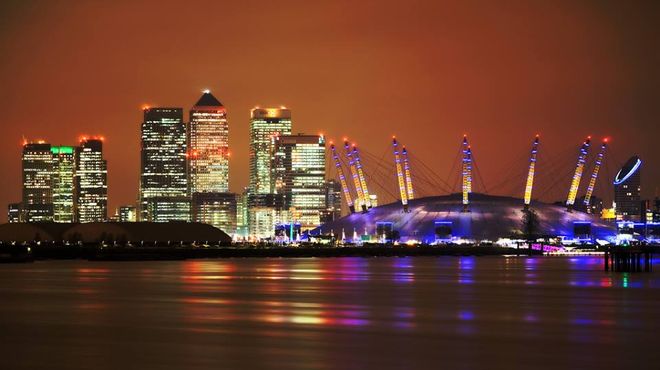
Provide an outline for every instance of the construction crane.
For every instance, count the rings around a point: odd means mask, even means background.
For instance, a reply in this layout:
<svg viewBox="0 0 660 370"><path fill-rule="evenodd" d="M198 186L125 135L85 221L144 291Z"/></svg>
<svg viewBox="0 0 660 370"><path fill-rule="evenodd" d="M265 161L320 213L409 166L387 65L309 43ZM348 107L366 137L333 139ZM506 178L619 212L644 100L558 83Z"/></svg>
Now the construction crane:
<svg viewBox="0 0 660 370"><path fill-rule="evenodd" d="M354 143L352 149L353 153L353 157L355 162L356 168L362 189L364 197L364 202L367 209L372 208L371 204L371 200L367 186L366 179L363 172L359 154L357 147Z"/></svg>
<svg viewBox="0 0 660 370"><path fill-rule="evenodd" d="M408 214L409 210L407 195L407 191L405 185L405 181L400 158L398 147L398 143L395 136L393 136L392 142L394 153L395 164L397 173L398 184L400 192L401 202L403 207L403 211Z"/></svg>
<svg viewBox="0 0 660 370"><path fill-rule="evenodd" d="M472 191L472 155L471 148L468 143L467 136L468 135L464 135L463 143L462 145L463 149L462 172L462 193L463 212L469 212L469 195Z"/></svg>
<svg viewBox="0 0 660 370"><path fill-rule="evenodd" d="M574 173L566 202L567 210L571 210L575 202L581 179L584 169L587 155L590 144L591 136L588 136L581 146L579 152L576 168Z"/></svg>
<svg viewBox="0 0 660 370"><path fill-rule="evenodd" d="M335 145L331 141L330 148L340 182L345 199L351 213L355 213L355 207L353 203L352 199L341 164L338 154L337 154Z"/></svg>
<svg viewBox="0 0 660 370"><path fill-rule="evenodd" d="M602 144L599 152L597 156L592 174L587 189L584 199L584 205L586 206L587 212L591 213L590 212L591 199L596 183L599 171L602 164L605 153L607 146L608 139L605 138Z"/></svg>
<svg viewBox="0 0 660 370"><path fill-rule="evenodd" d="M534 180L535 170L536 163L539 143L539 135L536 135L535 139L533 143L531 151L529 168L528 173L525 189L524 196L524 205L525 209L528 209L531 201Z"/></svg>
<svg viewBox="0 0 660 370"><path fill-rule="evenodd" d="M354 158L353 159L351 148L347 140L344 141L344 146L349 163L349 167L351 174L355 187L357 195L356 203L360 206L363 213L367 211L366 203L364 199L364 195L359 178Z"/></svg>
<svg viewBox="0 0 660 370"><path fill-rule="evenodd" d="M414 194L411 176L410 171L410 167L408 157L408 153L405 144L402 148L403 166L405 176L407 191L407 196L408 200L414 200Z"/></svg>

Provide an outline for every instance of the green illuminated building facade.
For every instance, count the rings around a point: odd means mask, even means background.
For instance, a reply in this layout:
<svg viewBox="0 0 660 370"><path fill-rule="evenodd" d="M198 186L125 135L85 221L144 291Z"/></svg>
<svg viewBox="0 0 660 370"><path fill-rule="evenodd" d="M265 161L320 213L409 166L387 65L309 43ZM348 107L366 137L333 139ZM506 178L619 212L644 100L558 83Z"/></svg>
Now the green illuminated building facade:
<svg viewBox="0 0 660 370"><path fill-rule="evenodd" d="M75 186L74 178L76 173L76 151L75 147L69 146L51 146L53 172L52 173L53 222L71 223L75 221L75 210L74 206Z"/></svg>

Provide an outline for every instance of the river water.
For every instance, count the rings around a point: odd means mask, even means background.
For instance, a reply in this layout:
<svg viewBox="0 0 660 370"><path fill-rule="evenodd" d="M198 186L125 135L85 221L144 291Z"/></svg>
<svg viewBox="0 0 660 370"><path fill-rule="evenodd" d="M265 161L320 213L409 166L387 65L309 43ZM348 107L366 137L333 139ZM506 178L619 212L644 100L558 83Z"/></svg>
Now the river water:
<svg viewBox="0 0 660 370"><path fill-rule="evenodd" d="M660 368L660 272L627 274L603 272L601 257L417 257L413 258L241 259L139 262L42 261L31 264L0 265L0 368L7 369L464 369L573 369Z"/></svg>

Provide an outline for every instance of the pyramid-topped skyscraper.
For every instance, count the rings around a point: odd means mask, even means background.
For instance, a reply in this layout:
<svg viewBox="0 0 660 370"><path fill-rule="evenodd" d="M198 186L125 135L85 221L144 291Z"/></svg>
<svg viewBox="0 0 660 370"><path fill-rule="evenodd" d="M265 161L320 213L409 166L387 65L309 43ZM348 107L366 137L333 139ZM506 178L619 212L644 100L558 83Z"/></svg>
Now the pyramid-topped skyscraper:
<svg viewBox="0 0 660 370"><path fill-rule="evenodd" d="M207 90L202 95L190 111L188 132L189 184L191 193L216 192L229 192L229 128L226 110L222 103Z"/></svg>
<svg viewBox="0 0 660 370"><path fill-rule="evenodd" d="M190 110L188 129L188 169L193 221L210 224L221 229L229 234L234 234L236 226L236 195L229 192L229 128L226 109L222 104L210 91L206 90Z"/></svg>

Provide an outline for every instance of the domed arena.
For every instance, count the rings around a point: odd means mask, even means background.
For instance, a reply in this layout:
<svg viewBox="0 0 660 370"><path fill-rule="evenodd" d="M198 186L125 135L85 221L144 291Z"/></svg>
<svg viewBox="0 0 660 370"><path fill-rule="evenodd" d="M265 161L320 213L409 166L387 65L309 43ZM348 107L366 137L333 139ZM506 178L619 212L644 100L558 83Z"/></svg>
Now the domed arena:
<svg viewBox="0 0 660 370"><path fill-rule="evenodd" d="M471 193L468 213L463 211L462 194L426 197L409 201L409 212L404 212L400 201L372 208L366 213L357 212L325 224L314 230L310 234L332 234L347 241L374 240L388 233L394 233L403 242L412 240L426 243L467 241L496 241L501 238L513 238L523 236L523 200L518 198ZM584 242L593 242L597 240L610 240L616 236L615 225L602 220L597 216L578 211L568 211L564 206L532 201L530 208L539 217L535 234L544 237L554 238L558 237L565 241Z"/></svg>

